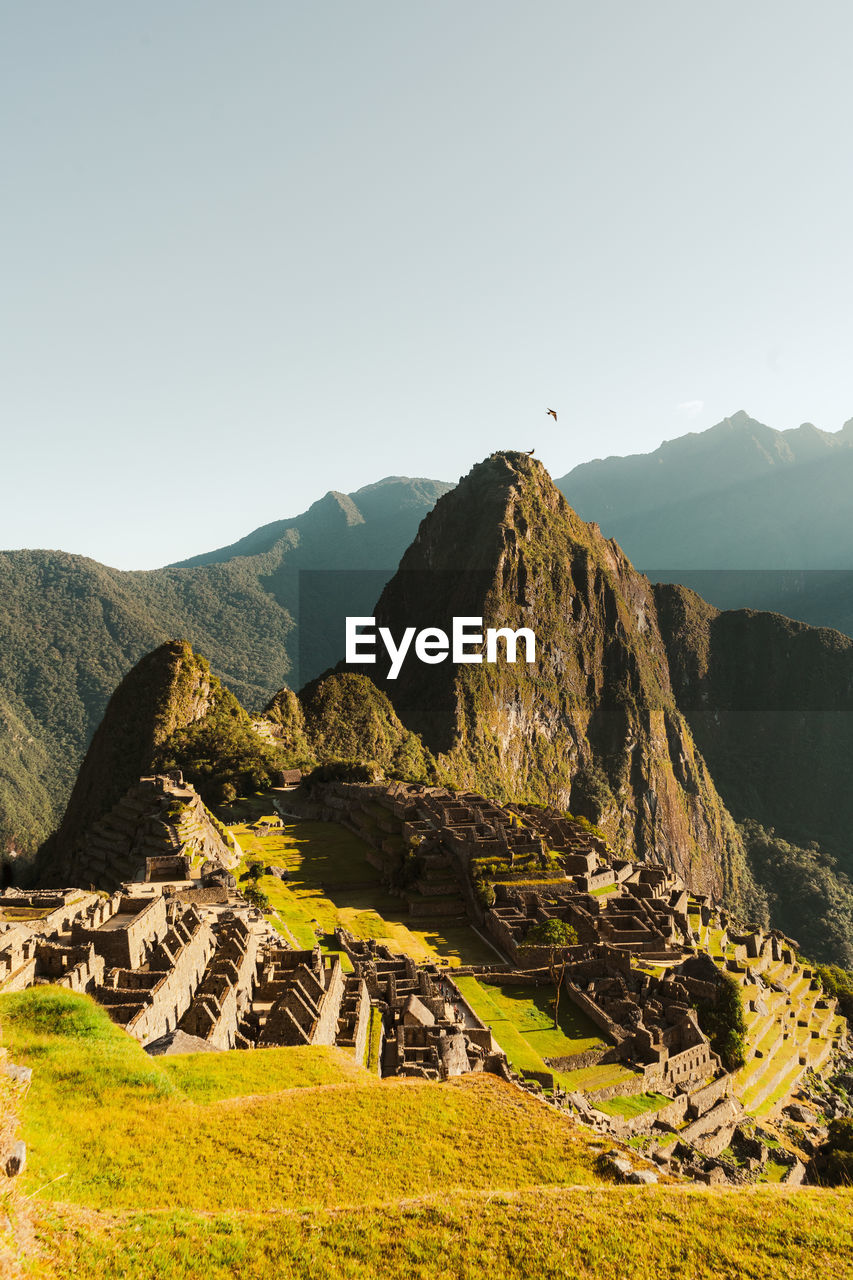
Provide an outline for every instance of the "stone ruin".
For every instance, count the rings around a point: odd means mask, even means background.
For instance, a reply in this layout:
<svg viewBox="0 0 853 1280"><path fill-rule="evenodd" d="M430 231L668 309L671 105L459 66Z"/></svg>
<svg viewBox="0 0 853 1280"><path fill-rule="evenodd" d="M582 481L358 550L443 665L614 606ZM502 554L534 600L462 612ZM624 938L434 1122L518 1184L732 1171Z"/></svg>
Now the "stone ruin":
<svg viewBox="0 0 853 1280"><path fill-rule="evenodd" d="M386 1075L403 1075L426 1079L441 1080L460 1074L487 1070L507 1078L509 1073L505 1055L494 1041L490 1030L467 1004L448 973L435 964L418 965L408 957L392 953L387 947L372 940L364 941L355 938L345 930L337 929L336 942L350 959L359 982L363 983L371 1003L382 1015L383 1037L382 1072Z"/></svg>
<svg viewBox="0 0 853 1280"><path fill-rule="evenodd" d="M721 968L697 948L696 920L718 926L728 968L745 973L760 992L750 1012L781 998L775 966L786 965L806 980L790 940L754 929L738 935L714 909L662 866L619 860L599 837L553 810L520 805L499 806L476 794L399 784L330 784L321 796L319 815L346 823L365 839L388 884L416 910L465 915L485 930L511 963L473 970L483 982L552 981L558 964L563 994L599 1028L608 1044L573 1057L549 1060L549 1069L564 1071L618 1061L631 1069L632 1079L586 1095L553 1093L554 1102L617 1137L644 1133L660 1157L702 1179L718 1180L728 1146L751 1140L732 1083L698 1024L694 1005L715 998ZM338 1045L382 1073L437 1080L484 1069L512 1079L505 1055L442 966L418 963L339 929L336 956L289 948L259 910L245 902L231 873L240 849L178 776L143 778L89 837L89 868L110 880L119 868L135 873L107 895L79 889L8 891L0 895L0 991L50 982L92 995L115 1021L153 1053L259 1049L297 1045ZM655 1111L625 1121L596 1110L609 1095L653 1092L671 1099ZM527 943L532 927L555 917L573 926L579 944L555 949ZM817 994L812 1015L827 1034L823 1056L800 1054L800 1070L821 1065L833 1050L828 1033L835 1003ZM494 905L485 909L474 892L475 878L485 874L494 886ZM779 1038L794 1034L798 1011L788 996ZM765 1093L783 1083L782 1066L766 1080ZM380 1053L367 1052L378 1029Z"/></svg>
<svg viewBox="0 0 853 1280"><path fill-rule="evenodd" d="M307 798L313 816L346 824L366 841L388 887L408 900L410 911L464 915L485 931L509 962L484 975L486 981L526 979L539 970L543 982L553 981L555 960L559 960L565 994L597 1025L609 1042L603 1051L583 1054L584 1061L553 1063L564 1071L619 1060L635 1071L633 1084L614 1086L612 1093L656 1091L674 1098L722 1079L725 1074L700 1027L694 1009L697 999L714 999L719 970L705 954L705 980L694 970L701 931L713 925L728 953L723 965L761 986L761 969L778 961L796 970L795 945L774 931L749 930L741 936L727 929L727 918L705 895L691 894L676 873L653 861L633 863L617 856L596 831L552 808L525 804L498 805L479 794L404 782L366 784L337 782L313 789ZM833 1052L828 1030L836 1002L818 997L811 1013L810 1036L827 1033L822 1054L800 1052L800 1068L824 1062ZM554 949L527 941L532 928L554 918L573 927L579 945ZM762 1086L759 1101L785 1080L783 1061ZM420 1059L436 1064L425 1032L420 1032ZM486 907L476 891L478 882L493 889L494 904ZM789 998L785 1016L796 1021L796 1011ZM782 1028L779 1038L794 1034Z"/></svg>
<svg viewBox="0 0 853 1280"><path fill-rule="evenodd" d="M108 813L89 829L65 861L55 868L55 876L106 889L115 889L125 881L188 879L197 875L204 862L229 871L238 863L240 854L226 830L206 808L194 788L184 782L179 770L166 774L141 778Z"/></svg>

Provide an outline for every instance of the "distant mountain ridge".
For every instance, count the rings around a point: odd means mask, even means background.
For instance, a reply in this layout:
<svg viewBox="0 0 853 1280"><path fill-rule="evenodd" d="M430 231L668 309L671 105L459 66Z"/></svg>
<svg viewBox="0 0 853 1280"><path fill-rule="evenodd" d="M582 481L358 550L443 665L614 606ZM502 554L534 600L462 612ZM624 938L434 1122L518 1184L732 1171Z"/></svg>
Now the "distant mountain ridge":
<svg viewBox="0 0 853 1280"><path fill-rule="evenodd" d="M809 425L778 432L740 411L710 429L668 441L651 453L585 462L555 482L582 518L598 522L607 536L615 537L642 571L662 569L755 570L853 569L853 524L849 496L853 489L853 418L834 434Z"/></svg>
<svg viewBox="0 0 853 1280"><path fill-rule="evenodd" d="M424 478L390 476L348 494L333 490L314 503L301 516L273 522L260 527L235 543L173 564L170 568L186 568L229 561L235 558L262 555L273 551L281 541L298 546L307 532L341 532L342 528L353 529L363 526L363 532L351 540L357 545L361 538L367 548L374 540L372 536L375 526L399 523L408 526L410 515L420 519L441 495L453 486L448 483ZM370 562L365 568L378 567Z"/></svg>

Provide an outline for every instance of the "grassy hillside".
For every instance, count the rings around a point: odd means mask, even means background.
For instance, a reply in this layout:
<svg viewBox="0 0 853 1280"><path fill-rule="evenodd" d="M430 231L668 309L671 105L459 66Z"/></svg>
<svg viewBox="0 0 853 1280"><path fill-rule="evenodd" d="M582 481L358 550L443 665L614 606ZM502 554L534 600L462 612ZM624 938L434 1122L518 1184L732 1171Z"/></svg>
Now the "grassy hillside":
<svg viewBox="0 0 853 1280"><path fill-rule="evenodd" d="M59 1274L111 1280L226 1280L377 1280L434 1280L438 1275L458 1280L531 1280L679 1280L815 1280L849 1280L849 1261L853 1247L853 1216L850 1193L812 1190L789 1193L775 1189L740 1193L683 1189L540 1187L421 1195L376 1206L224 1216L181 1213L86 1214L69 1205L39 1210L38 1235L47 1256L56 1260Z"/></svg>
<svg viewBox="0 0 853 1280"><path fill-rule="evenodd" d="M773 1189L723 1193L675 1187L615 1187L602 1182L592 1138L538 1101L491 1077L464 1077L445 1085L371 1078L344 1051L278 1050L151 1059L87 998L44 987L0 999L0 1017L11 1056L34 1067L32 1088L19 1106L31 1161L16 1198L6 1197L13 1232L33 1231L28 1275L172 1280L388 1277L475 1277L631 1280L688 1276L693 1280L809 1280L818 1272L829 1280L846 1278L853 1244L853 1200L848 1192Z"/></svg>
<svg viewBox="0 0 853 1280"><path fill-rule="evenodd" d="M385 1200L452 1189L593 1183L595 1158L588 1141L568 1120L492 1076L465 1077L439 1087L427 1082L396 1079L383 1082L356 1066L344 1051L327 1050L317 1068L306 1064L305 1053L282 1049L209 1056L213 1064L151 1058L90 999L51 987L0 998L4 1039L14 1060L34 1067L33 1082L22 1109L23 1135L29 1147L27 1186L32 1190L58 1178L41 1196L101 1209L177 1209L221 1212L329 1207L345 1204L380 1204Z"/></svg>

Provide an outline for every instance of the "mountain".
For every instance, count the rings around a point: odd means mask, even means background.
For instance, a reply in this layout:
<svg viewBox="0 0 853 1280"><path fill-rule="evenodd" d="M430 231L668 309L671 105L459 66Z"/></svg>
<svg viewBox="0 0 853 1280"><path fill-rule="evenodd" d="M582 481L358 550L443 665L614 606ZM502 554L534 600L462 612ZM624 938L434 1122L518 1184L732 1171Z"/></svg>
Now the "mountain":
<svg viewBox="0 0 853 1280"><path fill-rule="evenodd" d="M853 801L849 782L853 768L853 639L827 628L814 628L778 615L747 610L720 612L683 587L658 585L654 592L675 694L730 811L740 820L750 820L778 833L775 853L755 869L772 897L784 877L796 876L797 894L782 892L779 905L786 918L778 923L804 942L804 924L821 915L821 938L811 953L824 959L829 948L849 966L853 963ZM763 832L756 847L767 851ZM807 904L809 895L821 899Z"/></svg>
<svg viewBox="0 0 853 1280"><path fill-rule="evenodd" d="M0 849L30 855L59 821L84 754L115 687L144 654L178 634L209 657L213 670L247 707L261 707L286 678L297 684L320 673L340 658L342 638L332 631L336 600L360 613L373 602L411 540L423 515L449 486L438 481L392 477L349 495L329 493L302 515L258 530L240 543L187 563L145 572L121 572L80 556L53 551L0 552ZM300 574L304 569L303 592L309 600L307 637L299 652Z"/></svg>
<svg viewBox="0 0 853 1280"><path fill-rule="evenodd" d="M275 767L374 761L392 775L481 790L492 796L559 805L600 826L616 847L638 858L662 859L696 889L722 899L742 917L764 918L769 903L774 923L802 941L814 958L853 964L853 804L847 784L853 762L853 640L837 632L754 611L721 612L681 586L653 584L635 570L618 545L575 514L539 463L522 453L494 453L436 502L371 612L397 643L407 628L452 630L452 618L482 619L484 627L527 629L537 637L535 660L510 662L423 664L411 653L391 680L387 662L338 668L295 692L281 688L255 724L186 642L171 642L142 660L117 690L87 756L60 831L44 852L53 867L69 867L68 854L141 773L178 766L208 804L263 785ZM26 727L9 719L22 744Z"/></svg>
<svg viewBox="0 0 853 1280"><path fill-rule="evenodd" d="M747 610L720 612L688 590L676 585L657 585L654 592L677 700L688 717L716 778L735 813L779 826L791 840L815 840L836 852L848 851L849 869L853 874L853 795L848 784L853 766L853 639L829 628L814 628L778 615Z"/></svg>
<svg viewBox="0 0 853 1280"><path fill-rule="evenodd" d="M394 559L395 564L425 512L433 506L438 497L452 487L449 483L429 479L391 476L349 494L330 491L301 516L268 524L259 528L234 544L179 562L172 566L184 568L226 562L239 557L252 557L272 552L278 556L281 542L301 549L302 567L379 569L387 567L376 558L400 548Z"/></svg>
<svg viewBox="0 0 853 1280"><path fill-rule="evenodd" d="M278 765L276 750L257 736L246 712L210 669L210 665L184 641L173 640L146 655L130 670L113 694L85 756L60 825L38 853L38 879L47 884L87 884L97 877L89 846L93 830L136 788L141 776L178 767L207 804L218 803L240 791L253 791L271 784L269 769ZM97 888L115 888L115 870L108 867ZM121 815L114 826L121 831Z"/></svg>
<svg viewBox="0 0 853 1280"><path fill-rule="evenodd" d="M143 774L149 773L157 750L175 730L204 717L217 697L219 681L212 677L208 664L197 659L188 643L172 640L148 654L127 674L111 697L82 764L61 823L39 858L52 883L77 883L75 862L79 844L89 829L112 809Z"/></svg>
<svg viewBox="0 0 853 1280"><path fill-rule="evenodd" d="M830 625L853 633L853 525L849 497L853 489L853 419L837 433L822 432L809 423L788 431L775 430L739 412L708 430L665 442L653 453L585 462L556 483L582 518L597 521L608 536L615 537L633 561L655 580L677 581L696 590L720 608L749 607L777 611L815 625Z"/></svg>
<svg viewBox="0 0 853 1280"><path fill-rule="evenodd" d="M720 894L741 913L760 914L762 900L770 906L775 924L801 940L815 958L853 964L853 803L848 783L853 766L853 640L829 628L814 628L774 614L747 610L722 612L679 585L653 585L631 565L619 545L576 516L540 465L524 454L494 454L437 503L376 606L376 621L399 639L404 626L449 628L452 616L483 617L485 626L530 627L539 641L535 665L424 665L410 658L393 681L375 667L405 726L420 733L448 779L498 795L553 803L597 822L618 848L663 859L696 888Z"/></svg>
<svg viewBox="0 0 853 1280"><path fill-rule="evenodd" d="M412 657L392 681L379 665L369 671L392 700L404 725L420 734L449 778L495 796L551 803L593 820L626 855L659 858L678 871L695 889L749 904L750 885L743 846L675 699L652 587L614 543L576 516L539 462L523 454L500 451L478 465L429 513L376 606L376 620L398 639L406 627L450 629L453 616L483 617L485 627L530 628L537 638L536 663L424 664Z"/></svg>
<svg viewBox="0 0 853 1280"><path fill-rule="evenodd" d="M788 431L774 430L740 411L708 430L667 441L652 453L596 460L580 465L555 482L581 517L598 522L609 536L614 536L638 564L693 568L734 569L828 569L853 567L853 525L849 506L850 478L853 474L853 419L837 433L822 432L809 423Z"/></svg>

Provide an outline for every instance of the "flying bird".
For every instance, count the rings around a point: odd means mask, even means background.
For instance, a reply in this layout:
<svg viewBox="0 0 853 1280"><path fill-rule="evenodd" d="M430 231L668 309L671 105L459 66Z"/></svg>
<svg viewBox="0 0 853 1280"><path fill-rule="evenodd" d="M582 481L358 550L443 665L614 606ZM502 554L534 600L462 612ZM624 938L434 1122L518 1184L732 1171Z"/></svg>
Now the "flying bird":
<svg viewBox="0 0 853 1280"><path fill-rule="evenodd" d="M528 451L527 452L527 456L531 456L535 453L535 448Z"/></svg>
<svg viewBox="0 0 853 1280"><path fill-rule="evenodd" d="M557 414L555 410L551 409L546 410L547 415L552 416L556 424L557 421Z"/></svg>

